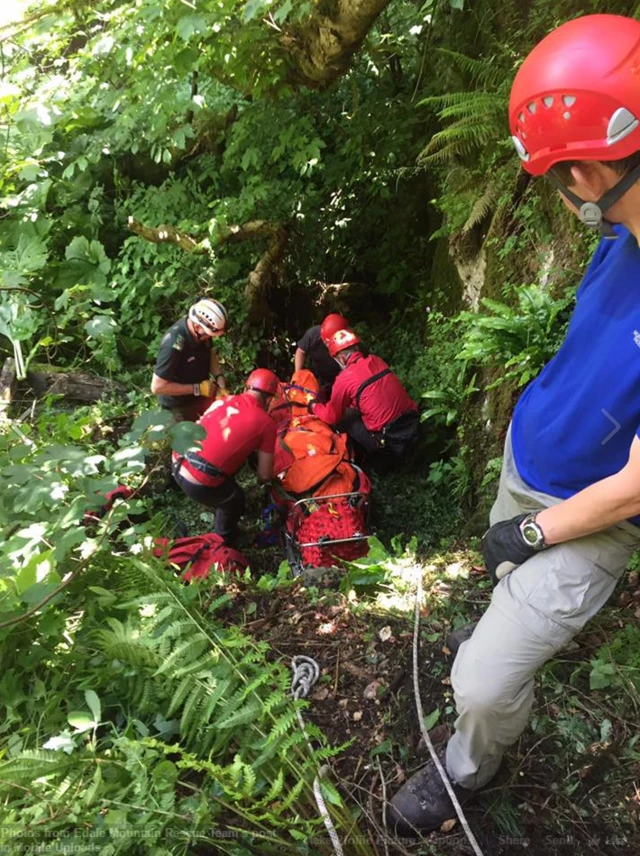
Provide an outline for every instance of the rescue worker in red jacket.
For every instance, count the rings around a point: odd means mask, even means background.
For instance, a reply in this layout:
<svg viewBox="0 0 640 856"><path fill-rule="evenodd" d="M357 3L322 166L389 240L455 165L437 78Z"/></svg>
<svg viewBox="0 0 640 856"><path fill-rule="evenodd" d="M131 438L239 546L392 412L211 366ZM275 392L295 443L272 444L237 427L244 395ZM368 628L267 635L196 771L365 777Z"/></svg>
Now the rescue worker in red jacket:
<svg viewBox="0 0 640 856"><path fill-rule="evenodd" d="M323 400L327 400L340 369L329 353L327 343L338 330L348 329L349 323L345 317L337 313L331 313L325 317L321 324L309 328L297 344L294 360L295 371L303 370L307 357L310 362L310 368L320 384L321 396Z"/></svg>
<svg viewBox="0 0 640 856"><path fill-rule="evenodd" d="M347 329L336 332L328 342L328 351L340 366L340 372L334 384L330 400L326 404L310 403L309 410L317 417L346 431L366 452L374 453L384 452L387 459L401 460L417 434L419 418L417 406L409 396L401 382L382 359L374 355L364 356L360 348L360 340L353 331Z"/></svg>
<svg viewBox="0 0 640 856"><path fill-rule="evenodd" d="M279 389L279 380L273 372L261 368L253 371L246 380L244 392L214 402L198 422L206 431L200 451L190 451L183 455L174 454L173 476L176 482L186 495L208 507L216 509L214 531L230 546L238 536L238 522L245 509L245 494L233 476L253 451L257 451L257 476L260 481L267 483L273 478L273 464L276 433L276 424L267 411L271 398Z"/></svg>

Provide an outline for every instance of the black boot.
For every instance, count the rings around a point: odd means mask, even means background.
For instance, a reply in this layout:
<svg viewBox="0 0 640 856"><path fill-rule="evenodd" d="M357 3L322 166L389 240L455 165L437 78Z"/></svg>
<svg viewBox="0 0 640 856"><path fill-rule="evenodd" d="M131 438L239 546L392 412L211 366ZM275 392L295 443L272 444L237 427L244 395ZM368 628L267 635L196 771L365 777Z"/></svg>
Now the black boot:
<svg viewBox="0 0 640 856"><path fill-rule="evenodd" d="M412 776L394 796L387 808L387 824L390 832L403 837L415 837L418 832L429 832L440 828L445 821L456 816L454 807L439 773L431 758L425 767ZM453 789L461 805L473 795L473 791L464 788L452 782ZM444 767L445 746L438 753Z"/></svg>

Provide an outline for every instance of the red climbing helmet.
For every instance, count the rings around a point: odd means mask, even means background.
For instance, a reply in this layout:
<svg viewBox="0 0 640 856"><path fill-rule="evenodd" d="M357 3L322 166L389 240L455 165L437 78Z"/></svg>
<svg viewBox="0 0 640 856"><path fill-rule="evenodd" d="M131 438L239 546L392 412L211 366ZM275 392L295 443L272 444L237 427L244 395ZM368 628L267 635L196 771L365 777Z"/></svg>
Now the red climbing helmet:
<svg viewBox="0 0 640 856"><path fill-rule="evenodd" d="M571 160L592 160L607 161L625 158L640 150L640 21L618 15L598 14L585 16L565 23L549 34L530 52L515 77L510 96L509 115L512 138L525 170L534 175L544 175L555 163Z"/></svg>
<svg viewBox="0 0 640 856"><path fill-rule="evenodd" d="M347 319L340 314L332 313L325 317L321 325L320 332L321 337L325 344L340 330L348 329L349 323Z"/></svg>
<svg viewBox="0 0 640 856"><path fill-rule="evenodd" d="M332 336L327 343L328 350L331 357L335 357L340 352L346 349L354 346L360 344L360 340L356 334L352 331L347 329L341 329Z"/></svg>
<svg viewBox="0 0 640 856"><path fill-rule="evenodd" d="M278 377L270 370L262 368L258 368L251 372L245 383L245 388L260 391L272 395L276 395L280 383Z"/></svg>

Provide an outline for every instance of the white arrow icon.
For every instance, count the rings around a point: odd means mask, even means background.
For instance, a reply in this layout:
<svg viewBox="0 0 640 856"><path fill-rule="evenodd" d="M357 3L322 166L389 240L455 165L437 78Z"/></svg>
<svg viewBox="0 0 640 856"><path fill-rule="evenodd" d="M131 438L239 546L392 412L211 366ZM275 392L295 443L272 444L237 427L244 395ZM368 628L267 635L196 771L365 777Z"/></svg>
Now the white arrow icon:
<svg viewBox="0 0 640 856"><path fill-rule="evenodd" d="M601 412L614 426L613 430L601 441L601 445L605 445L620 429L621 427L620 423L606 410L602 408Z"/></svg>

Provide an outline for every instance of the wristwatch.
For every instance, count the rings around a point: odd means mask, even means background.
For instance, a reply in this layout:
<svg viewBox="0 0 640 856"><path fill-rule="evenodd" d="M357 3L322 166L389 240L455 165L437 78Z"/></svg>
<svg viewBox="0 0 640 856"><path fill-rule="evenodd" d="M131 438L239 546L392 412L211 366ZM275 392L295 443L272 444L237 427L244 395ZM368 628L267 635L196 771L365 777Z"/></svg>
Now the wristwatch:
<svg viewBox="0 0 640 856"><path fill-rule="evenodd" d="M536 521L536 513L531 513L522 520L519 527L523 538L526 544L534 550L538 551L545 549L546 545L543 531Z"/></svg>

